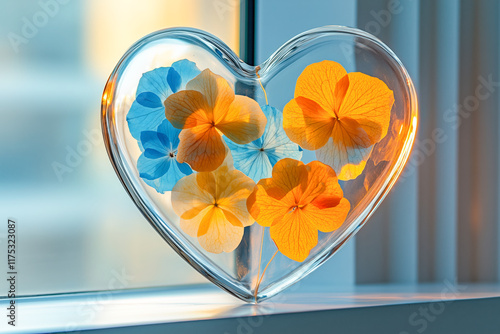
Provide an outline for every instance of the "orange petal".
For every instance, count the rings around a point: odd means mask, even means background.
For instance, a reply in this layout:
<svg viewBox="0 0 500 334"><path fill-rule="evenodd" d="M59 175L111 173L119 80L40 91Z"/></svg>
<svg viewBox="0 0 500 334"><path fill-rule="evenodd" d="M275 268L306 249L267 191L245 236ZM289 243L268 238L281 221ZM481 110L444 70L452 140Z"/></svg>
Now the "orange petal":
<svg viewBox="0 0 500 334"><path fill-rule="evenodd" d="M178 148L177 161L180 163L187 162L193 170L200 172L208 171L212 171L221 165L225 158L226 154L226 147L217 129L209 124L204 124L189 129L185 129L179 134L180 142Z"/></svg>
<svg viewBox="0 0 500 334"><path fill-rule="evenodd" d="M316 228L310 224L307 218L304 214L301 209L297 209L285 215L279 223L270 227L270 235L281 253L286 256L295 261L301 262L305 260L309 254L311 249L316 246L318 239L318 233Z"/></svg>
<svg viewBox="0 0 500 334"><path fill-rule="evenodd" d="M343 196L342 188L341 190L335 171L330 167L318 161L313 161L306 165L308 170L307 179L307 187L304 191L300 200L300 204L305 205L315 201L317 205L324 207L336 206Z"/></svg>
<svg viewBox="0 0 500 334"><path fill-rule="evenodd" d="M199 92L192 90L187 90L185 91L181 91L171 95L164 101L166 119L167 118L175 128L182 129L191 128L202 124L206 124L210 122L209 115L211 111L204 96Z"/></svg>
<svg viewBox="0 0 500 334"><path fill-rule="evenodd" d="M304 97L299 96L289 102L285 107L283 111L283 127L288 137L303 148L310 150L315 150L325 145L332 133L333 127L335 123L332 114L324 110L319 104L312 100Z"/></svg>
<svg viewBox="0 0 500 334"><path fill-rule="evenodd" d="M221 116L217 113L223 112L224 114L234 99L234 92L226 80L222 77L213 73L207 68L196 77L186 84L186 90L194 90L200 92L205 98L210 111L210 120L216 120Z"/></svg>
<svg viewBox="0 0 500 334"><path fill-rule="evenodd" d="M322 194L318 196L311 202L311 204L320 209L325 209L337 206L341 200L343 198L336 196L324 194Z"/></svg>
<svg viewBox="0 0 500 334"><path fill-rule="evenodd" d="M376 143L375 138L381 134L381 127L376 123L371 122L369 123L365 120L364 126L354 119L349 117L344 117L337 121L331 135L334 141L343 142L347 149L361 147L365 148L371 146ZM368 133L365 129L367 124L371 125Z"/></svg>
<svg viewBox="0 0 500 334"><path fill-rule="evenodd" d="M302 210L304 218L315 228L322 232L331 232L339 228L344 222L347 216L350 209L350 203L346 198L342 198L338 204L333 207L327 208L320 208L315 205L309 205Z"/></svg>
<svg viewBox="0 0 500 334"><path fill-rule="evenodd" d="M236 95L234 99L227 110L216 109L216 125L218 129L232 141L239 144L246 144L261 137L264 131L267 121L266 117L259 105L255 100L244 96Z"/></svg>
<svg viewBox="0 0 500 334"><path fill-rule="evenodd" d="M293 203L289 203L290 205L297 202L301 199L303 192L307 187L308 169L303 162L289 158L284 158L286 159L279 160L273 168L272 173L272 185L277 188L281 189L284 194L290 193L290 199L293 199Z"/></svg>
<svg viewBox="0 0 500 334"><path fill-rule="evenodd" d="M327 60L312 64L306 67L297 80L295 91L295 97L301 96L317 102L323 109L331 111L337 110L338 101L336 101L335 90L336 86L340 79L346 75L347 73L343 67L339 63L332 61Z"/></svg>
<svg viewBox="0 0 500 334"><path fill-rule="evenodd" d="M211 211L208 211L200 225L200 230L198 234L198 240L201 246L207 251L212 253L231 252L237 248L242 239L244 231L244 227L235 226L229 222L223 212L220 208L212 207Z"/></svg>
<svg viewBox="0 0 500 334"><path fill-rule="evenodd" d="M265 187L261 182L265 180L271 180L269 179L264 179L259 181L259 184L254 189L254 190L247 200L247 206L248 210L254 219L262 226L271 226L278 223L290 210L290 205L285 202L275 198L275 197L269 195Z"/></svg>
<svg viewBox="0 0 500 334"><path fill-rule="evenodd" d="M341 122L343 117L348 117L356 121L368 135L373 144L377 142L386 135L389 126L391 110L394 102L394 95L384 82L377 78L358 72L348 73L349 85L339 109L337 113Z"/></svg>

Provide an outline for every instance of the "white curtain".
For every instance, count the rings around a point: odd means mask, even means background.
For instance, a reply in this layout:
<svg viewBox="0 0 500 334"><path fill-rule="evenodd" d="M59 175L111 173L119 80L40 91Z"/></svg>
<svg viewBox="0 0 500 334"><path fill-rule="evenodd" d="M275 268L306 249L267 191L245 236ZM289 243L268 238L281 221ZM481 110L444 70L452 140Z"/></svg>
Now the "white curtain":
<svg viewBox="0 0 500 334"><path fill-rule="evenodd" d="M305 281L310 284L327 283L331 285L392 282L399 283L434 282L485 282L498 281L500 276L499 179L500 139L498 133L499 122L500 58L500 2L496 0L310 0L256 0L256 62L262 62L278 47L296 34L311 28L331 24L354 26L372 33L391 47L404 63L416 85L420 104L420 124L417 143L407 168L389 196L364 228L332 259Z"/></svg>

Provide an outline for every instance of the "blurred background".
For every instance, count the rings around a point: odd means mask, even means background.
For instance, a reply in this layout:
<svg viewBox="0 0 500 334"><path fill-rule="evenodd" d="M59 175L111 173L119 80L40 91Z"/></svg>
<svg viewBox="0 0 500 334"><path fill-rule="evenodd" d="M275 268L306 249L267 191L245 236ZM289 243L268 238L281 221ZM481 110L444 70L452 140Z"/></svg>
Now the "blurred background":
<svg viewBox="0 0 500 334"><path fill-rule="evenodd" d="M100 125L100 110L101 94L107 79L117 62L130 46L143 36L160 29L176 26L188 26L206 30L219 37L235 50L239 50L239 3L225 2L220 8L210 1L198 0L166 1L158 0L136 1L110 0L34 1L0 0L0 7L0 136L0 210L2 218L13 217L18 223L19 292L24 295L79 291L106 290L116 275L126 275L125 284L116 284L113 288L124 288L195 283L206 281L187 265L152 229L123 189L109 161L103 144ZM5 248L6 230L2 228L1 248Z"/></svg>
<svg viewBox="0 0 500 334"><path fill-rule="evenodd" d="M210 0L0 0L0 219L14 218L18 223L18 252L19 292L24 295L202 283L207 282L178 257L147 223L123 189L110 164L100 135L100 105L102 90L109 74L125 51L142 36L163 28L185 26L203 29L217 36L250 63L259 64L290 38L305 30L330 24L358 27L373 34L389 45L403 61L414 81L419 95L421 115L418 143L404 173L395 188L367 225L333 258L301 283L301 287L322 285L326 289L370 283L412 283L424 282L453 283L498 282L500 277L499 180L500 139L498 133L499 122L500 40L500 2L493 0L274 0L267 1ZM0 248L6 248L6 232L3 226L0 230ZM121 276L121 284L109 285Z"/></svg>

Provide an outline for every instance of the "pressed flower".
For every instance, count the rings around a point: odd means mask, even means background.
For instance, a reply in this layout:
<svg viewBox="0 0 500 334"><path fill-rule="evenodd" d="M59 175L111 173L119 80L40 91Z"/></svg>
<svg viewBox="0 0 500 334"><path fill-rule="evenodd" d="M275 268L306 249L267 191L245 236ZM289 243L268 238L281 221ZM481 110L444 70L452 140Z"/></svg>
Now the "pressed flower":
<svg viewBox="0 0 500 334"><path fill-rule="evenodd" d="M202 172L183 177L174 187L172 193L172 208L180 218L180 225L183 231L189 235L198 239L201 246L210 253L230 252L237 248L242 239L245 227L251 225L255 222L247 210L246 201L256 184L248 177L233 167L230 154L229 153L224 163L213 172Z"/></svg>
<svg viewBox="0 0 500 334"><path fill-rule="evenodd" d="M138 160L137 167L141 178L149 185L161 193L171 190L178 180L187 175L192 174L192 171L188 164L180 163L176 160L177 149L179 142L178 138L180 130L176 129L165 119L158 127L157 131L142 131L140 139L144 150Z"/></svg>
<svg viewBox="0 0 500 334"><path fill-rule="evenodd" d="M201 172L213 171L222 164L226 156L227 150L221 135L224 135L232 141L238 144L246 144L261 137L266 125L266 118L257 102L250 98L235 94L227 81L220 76L212 73L209 69L205 69L202 73L188 83L185 90L174 94L168 97L165 102L165 115L175 128L181 129L180 142L177 158L179 162L186 162L195 170Z"/></svg>
<svg viewBox="0 0 500 334"><path fill-rule="evenodd" d="M333 61L324 61L307 66L297 80L294 97L284 108L284 129L290 139L306 150L317 150L316 155L318 159L332 167L336 172L340 180L347 180L356 178L363 170L374 144L380 141L387 134L394 97L392 92L382 80L359 72L347 73L341 65Z"/></svg>
<svg viewBox="0 0 500 334"><path fill-rule="evenodd" d="M259 224L266 227L270 227L270 236L281 253L293 260L301 262L305 260L318 241L318 231L325 232L331 232L339 228L345 220L350 209L350 202L344 198L335 173L332 168L318 161L314 161L306 165L300 161L286 158L277 162L272 171L272 178L261 179L247 201L248 211Z"/></svg>
<svg viewBox="0 0 500 334"><path fill-rule="evenodd" d="M300 160L302 156L302 150L298 145L290 141L283 129L283 116L282 112L273 107L266 105L262 109L267 119L267 123L262 137L247 144L241 145L235 143L225 137L226 144L231 151L234 161L235 168L242 171L256 182L263 178L271 177L272 168L279 160L287 157Z"/></svg>
<svg viewBox="0 0 500 334"><path fill-rule="evenodd" d="M127 115L127 120L130 132L135 139L140 140L141 131L155 131L165 118L164 106L164 102L167 97L173 93L185 88L187 82L197 76L200 72L195 63L187 60L181 60L172 64L172 67L163 67L144 73L140 79L136 93L136 97Z"/></svg>

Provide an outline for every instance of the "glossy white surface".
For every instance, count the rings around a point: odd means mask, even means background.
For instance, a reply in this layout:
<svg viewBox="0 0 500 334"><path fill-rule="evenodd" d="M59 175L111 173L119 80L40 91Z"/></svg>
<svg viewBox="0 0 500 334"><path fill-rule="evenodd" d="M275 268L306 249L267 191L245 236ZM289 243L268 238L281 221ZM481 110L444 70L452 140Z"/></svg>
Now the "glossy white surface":
<svg viewBox="0 0 500 334"><path fill-rule="evenodd" d="M500 285L469 285L457 286L445 281L439 284L419 285L371 285L348 288L336 292L306 291L294 287L270 300L257 305L246 304L213 286L207 285L184 288L145 289L122 291L107 291L91 293L22 298L16 300L18 320L15 329L7 325L5 319L0 323L0 332L13 332L34 333L60 331L75 331L136 325L214 319L232 318L289 313L299 313L322 310L346 309L390 305L500 297ZM9 302L3 298L0 302L0 308L5 310Z"/></svg>

